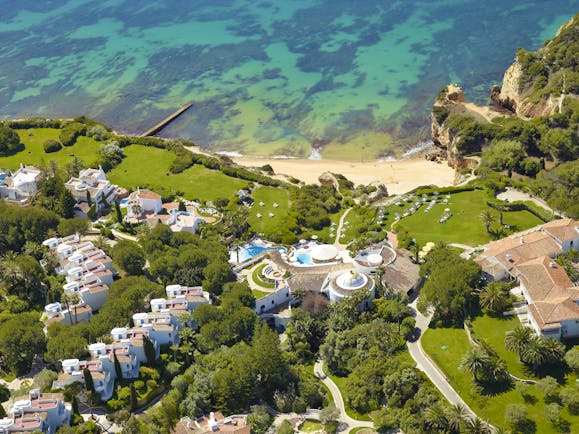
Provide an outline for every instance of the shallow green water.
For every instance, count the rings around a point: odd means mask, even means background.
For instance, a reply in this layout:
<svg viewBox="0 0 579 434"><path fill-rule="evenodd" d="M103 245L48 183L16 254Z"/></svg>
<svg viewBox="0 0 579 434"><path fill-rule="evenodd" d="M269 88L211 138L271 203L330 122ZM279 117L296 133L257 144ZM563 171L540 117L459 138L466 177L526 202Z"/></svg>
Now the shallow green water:
<svg viewBox="0 0 579 434"><path fill-rule="evenodd" d="M188 101L195 106L164 131L162 135L183 137L214 149L262 155L271 154L310 155L312 148L329 143L352 143L379 151L377 156L397 155L428 136L430 104L439 89L450 81L462 84L470 98L484 103L491 85L499 82L519 46L534 50L578 9L579 1L561 0L515 2L460 0L427 1L329 0L261 0L101 1L77 0L29 1L0 0L0 117L39 116L74 116L83 113L113 126L117 131L140 133Z"/></svg>

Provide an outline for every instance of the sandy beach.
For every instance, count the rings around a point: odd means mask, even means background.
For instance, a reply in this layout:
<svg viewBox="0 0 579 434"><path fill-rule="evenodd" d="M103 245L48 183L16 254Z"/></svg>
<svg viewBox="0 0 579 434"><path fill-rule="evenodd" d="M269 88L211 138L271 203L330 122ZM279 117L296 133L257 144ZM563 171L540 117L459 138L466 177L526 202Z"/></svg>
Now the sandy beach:
<svg viewBox="0 0 579 434"><path fill-rule="evenodd" d="M359 163L329 160L287 159L240 157L235 157L234 161L239 164L251 167L258 167L269 163L277 174L283 174L295 177L307 183L316 183L320 174L327 171L341 174L357 184L367 184L374 181L379 181L385 184L390 194L401 194L421 185L427 185L448 186L452 185L454 178L454 169L448 167L446 163L437 163L418 158L407 160L379 162L363 162Z"/></svg>

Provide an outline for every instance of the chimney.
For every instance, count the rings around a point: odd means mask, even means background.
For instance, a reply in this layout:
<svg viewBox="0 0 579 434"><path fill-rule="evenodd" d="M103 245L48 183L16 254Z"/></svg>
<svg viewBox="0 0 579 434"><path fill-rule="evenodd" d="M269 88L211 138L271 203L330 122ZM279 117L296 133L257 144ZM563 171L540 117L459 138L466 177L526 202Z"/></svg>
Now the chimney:
<svg viewBox="0 0 579 434"><path fill-rule="evenodd" d="M524 235L521 235L520 238L520 244L524 244Z"/></svg>

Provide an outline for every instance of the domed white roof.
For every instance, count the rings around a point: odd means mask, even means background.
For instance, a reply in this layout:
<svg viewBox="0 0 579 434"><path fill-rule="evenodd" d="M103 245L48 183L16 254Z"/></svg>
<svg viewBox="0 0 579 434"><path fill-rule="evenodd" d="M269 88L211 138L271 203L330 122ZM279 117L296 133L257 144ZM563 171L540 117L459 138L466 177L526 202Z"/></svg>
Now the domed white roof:
<svg viewBox="0 0 579 434"><path fill-rule="evenodd" d="M337 285L342 289L351 290L355 290L363 287L367 282L368 278L365 274L361 273L352 270L344 273L339 276L336 280Z"/></svg>
<svg viewBox="0 0 579 434"><path fill-rule="evenodd" d="M311 256L314 260L319 261L328 261L334 259L338 255L338 251L336 247L332 245L326 244L321 244L323 245L318 245L313 248L311 252Z"/></svg>
<svg viewBox="0 0 579 434"><path fill-rule="evenodd" d="M367 257L367 261L369 265L373 266L377 266L382 264L383 260L382 256L379 254L369 254Z"/></svg>

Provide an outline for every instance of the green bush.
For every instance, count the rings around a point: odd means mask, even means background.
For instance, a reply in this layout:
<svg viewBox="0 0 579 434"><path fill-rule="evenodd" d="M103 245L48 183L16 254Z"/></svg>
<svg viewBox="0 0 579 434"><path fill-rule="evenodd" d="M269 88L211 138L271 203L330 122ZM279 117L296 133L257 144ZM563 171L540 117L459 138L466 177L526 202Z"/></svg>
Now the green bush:
<svg viewBox="0 0 579 434"><path fill-rule="evenodd" d="M45 152L48 153L56 152L62 149L62 144L58 141L53 139L49 139L44 143L43 147Z"/></svg>

